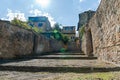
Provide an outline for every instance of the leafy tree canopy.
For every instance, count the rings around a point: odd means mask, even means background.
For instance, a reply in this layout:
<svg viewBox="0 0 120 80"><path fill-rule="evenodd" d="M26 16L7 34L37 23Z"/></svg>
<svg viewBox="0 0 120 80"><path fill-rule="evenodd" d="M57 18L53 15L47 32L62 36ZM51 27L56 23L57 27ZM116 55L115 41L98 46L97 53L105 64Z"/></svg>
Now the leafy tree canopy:
<svg viewBox="0 0 120 80"><path fill-rule="evenodd" d="M55 23L53 27L53 30L61 31L61 27L60 29L61 24L57 23Z"/></svg>

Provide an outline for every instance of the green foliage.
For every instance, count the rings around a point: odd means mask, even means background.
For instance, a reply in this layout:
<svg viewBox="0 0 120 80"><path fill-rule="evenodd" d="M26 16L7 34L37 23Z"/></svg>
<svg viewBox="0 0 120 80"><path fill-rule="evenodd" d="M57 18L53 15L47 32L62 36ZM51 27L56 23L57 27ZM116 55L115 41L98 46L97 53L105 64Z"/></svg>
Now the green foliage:
<svg viewBox="0 0 120 80"><path fill-rule="evenodd" d="M53 34L54 39L59 40L63 39L62 38L62 33L58 32L60 31L55 30L54 29Z"/></svg>
<svg viewBox="0 0 120 80"><path fill-rule="evenodd" d="M78 39L79 41L79 38L75 38L74 42L75 40L75 43Z"/></svg>
<svg viewBox="0 0 120 80"><path fill-rule="evenodd" d="M69 38L61 33L60 31L55 30L54 29L53 34L54 39L61 41L65 44L67 44L69 40Z"/></svg>
<svg viewBox="0 0 120 80"><path fill-rule="evenodd" d="M86 27L82 26L79 31L80 38L82 39L83 36L85 32L85 28Z"/></svg>
<svg viewBox="0 0 120 80"><path fill-rule="evenodd" d="M15 25L20 27L21 26L21 22L23 21L21 21L16 18L14 18L11 22L11 24Z"/></svg>
<svg viewBox="0 0 120 80"><path fill-rule="evenodd" d="M66 52L67 50L65 48L61 48L60 51L62 53Z"/></svg>
<svg viewBox="0 0 120 80"><path fill-rule="evenodd" d="M86 74L80 77L78 77L71 80L113 80L114 75L111 73L95 73L93 74ZM115 78L115 80L116 80L116 79Z"/></svg>
<svg viewBox="0 0 120 80"><path fill-rule="evenodd" d="M53 30L57 30L57 31L61 32L61 27L60 29L61 24L57 23L55 23L53 27Z"/></svg>
<svg viewBox="0 0 120 80"><path fill-rule="evenodd" d="M28 22L24 22L16 18L14 18L11 22L11 24L21 27L26 29L30 29L33 28L26 23Z"/></svg>
<svg viewBox="0 0 120 80"><path fill-rule="evenodd" d="M62 41L65 45L66 44L69 42L69 38L66 36L62 36Z"/></svg>
<svg viewBox="0 0 120 80"><path fill-rule="evenodd" d="M42 31L42 29L38 29L40 28L33 26L35 27L29 26L27 22L24 22L16 18L14 18L11 22L11 24L15 25L19 27L21 27L25 29L29 29L32 30L37 33L41 33Z"/></svg>
<svg viewBox="0 0 120 80"><path fill-rule="evenodd" d="M42 33L43 30L40 28L36 27L32 27L32 30L37 33Z"/></svg>

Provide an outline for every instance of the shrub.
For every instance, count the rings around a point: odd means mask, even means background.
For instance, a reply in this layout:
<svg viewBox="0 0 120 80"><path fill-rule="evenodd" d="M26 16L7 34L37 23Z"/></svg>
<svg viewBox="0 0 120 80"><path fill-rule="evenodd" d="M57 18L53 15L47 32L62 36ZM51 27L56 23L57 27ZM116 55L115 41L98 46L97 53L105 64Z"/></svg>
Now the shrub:
<svg viewBox="0 0 120 80"><path fill-rule="evenodd" d="M14 18L11 22L11 24L21 27L27 29L31 29L31 26L28 25L27 22L24 22L16 18Z"/></svg>
<svg viewBox="0 0 120 80"><path fill-rule="evenodd" d="M62 53L66 52L67 50L65 48L61 48L60 51Z"/></svg>
<svg viewBox="0 0 120 80"><path fill-rule="evenodd" d="M42 29L40 29L37 27L32 27L32 30L36 32L37 33L41 33L42 31Z"/></svg>
<svg viewBox="0 0 120 80"><path fill-rule="evenodd" d="M68 37L63 35L62 37L62 41L65 45L69 42L69 38Z"/></svg>
<svg viewBox="0 0 120 80"><path fill-rule="evenodd" d="M52 35L54 38L54 39L58 40L62 40L62 33L57 30L53 30Z"/></svg>
<svg viewBox="0 0 120 80"><path fill-rule="evenodd" d="M28 25L28 23L26 22L24 22L16 18L14 18L11 22L11 24L15 25L19 27L21 27L25 29L30 29L37 33L41 33L42 31L42 29L40 29L37 27L33 26L33 27Z"/></svg>

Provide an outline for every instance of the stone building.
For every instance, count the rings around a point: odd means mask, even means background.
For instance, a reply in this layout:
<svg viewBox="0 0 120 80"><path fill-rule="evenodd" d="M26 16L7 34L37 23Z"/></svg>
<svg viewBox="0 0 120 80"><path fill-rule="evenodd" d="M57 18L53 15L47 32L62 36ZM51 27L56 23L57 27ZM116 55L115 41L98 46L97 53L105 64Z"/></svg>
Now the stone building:
<svg viewBox="0 0 120 80"><path fill-rule="evenodd" d="M79 28L88 23L91 18L92 18L95 13L95 11L89 10L90 11L86 11L84 12L79 14L79 19L78 26L77 30L79 30Z"/></svg>
<svg viewBox="0 0 120 80"><path fill-rule="evenodd" d="M68 37L71 41L74 41L75 37L75 26L63 26L62 33Z"/></svg>
<svg viewBox="0 0 120 80"><path fill-rule="evenodd" d="M51 30L51 26L49 21L47 17L43 16L39 16L35 17L30 17L28 18L29 24L29 25L33 27L33 26L37 27L43 31L41 32L47 32Z"/></svg>
<svg viewBox="0 0 120 80"><path fill-rule="evenodd" d="M83 37L82 48L83 52L88 55L92 55L96 56L101 60L108 61L106 62L111 62L115 64L118 64L120 67L120 0L101 0L100 6L98 8L95 14L89 21L87 25L85 25L85 32Z"/></svg>

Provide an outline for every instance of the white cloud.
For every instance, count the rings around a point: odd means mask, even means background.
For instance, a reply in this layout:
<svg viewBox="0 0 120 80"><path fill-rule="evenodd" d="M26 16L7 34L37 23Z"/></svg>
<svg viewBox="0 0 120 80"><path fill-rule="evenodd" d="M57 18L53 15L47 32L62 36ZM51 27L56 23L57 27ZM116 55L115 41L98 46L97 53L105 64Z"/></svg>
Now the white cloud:
<svg viewBox="0 0 120 80"><path fill-rule="evenodd" d="M21 20L22 21L26 21L25 14L19 11L14 11L14 12L10 9L7 10L7 15L3 18L0 19L2 20L6 20L10 21L14 19L15 17ZM33 9L35 10L31 10L28 12L34 16L44 16L48 17L48 18L50 22L52 27L55 23L56 23L54 19L49 13L43 12L37 9Z"/></svg>
<svg viewBox="0 0 120 80"><path fill-rule="evenodd" d="M33 9L35 10L31 10L28 12L34 16L39 16L43 15L42 11L41 11L37 9Z"/></svg>
<svg viewBox="0 0 120 80"><path fill-rule="evenodd" d="M48 17L49 22L50 21L52 28L55 23L56 23L54 19L49 13L43 12L37 9L33 9L35 10L30 10L30 12L28 12L34 16L44 16Z"/></svg>
<svg viewBox="0 0 120 80"><path fill-rule="evenodd" d="M9 20L10 21L14 19L15 17L21 20L22 21L26 21L26 19L24 13L19 12L21 11L16 11L14 12L10 9L7 10L8 12L5 18L0 18L3 20Z"/></svg>

